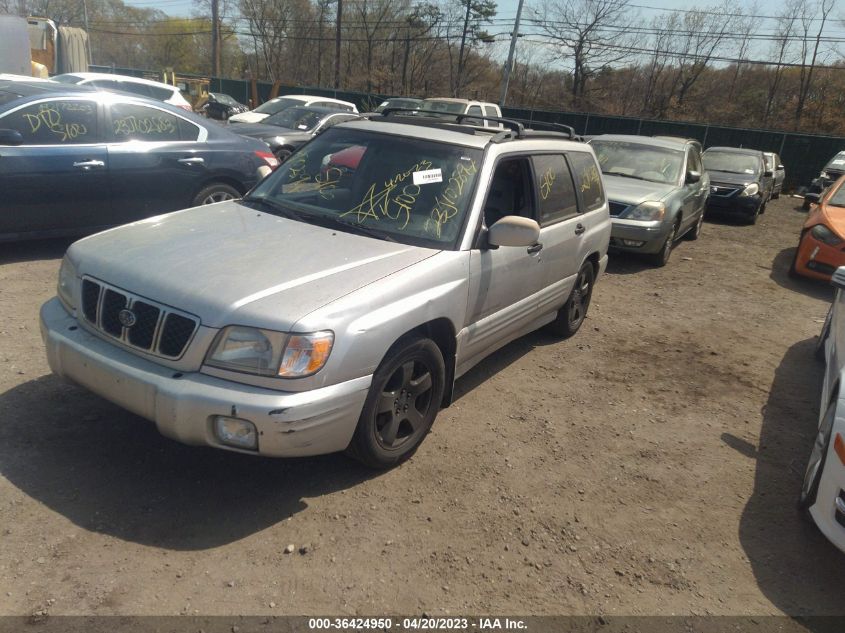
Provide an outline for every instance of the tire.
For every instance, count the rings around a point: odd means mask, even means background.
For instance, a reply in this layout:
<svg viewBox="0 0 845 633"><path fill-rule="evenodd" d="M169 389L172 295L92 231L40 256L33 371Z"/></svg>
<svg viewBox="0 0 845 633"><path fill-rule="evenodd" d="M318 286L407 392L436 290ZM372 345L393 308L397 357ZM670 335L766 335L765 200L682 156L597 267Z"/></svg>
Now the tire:
<svg viewBox="0 0 845 633"><path fill-rule="evenodd" d="M702 211L695 225L684 235L684 239L691 241L695 241L699 238L701 234L704 217L704 211Z"/></svg>
<svg viewBox="0 0 845 633"><path fill-rule="evenodd" d="M823 324L814 349L814 355L816 359L823 363L826 360L825 355L825 344L828 337L829 337L831 325L833 307L831 306L828 311Z"/></svg>
<svg viewBox="0 0 845 633"><path fill-rule="evenodd" d="M649 259L654 266L659 267L665 266L668 262L671 255L672 249L676 240L680 224L679 220L675 222L675 223L671 232L667 235L666 239L658 253L649 256Z"/></svg>
<svg viewBox="0 0 845 633"><path fill-rule="evenodd" d="M592 262L588 261L583 264L576 277L575 283L569 297L564 305L559 311L556 319L549 324L548 328L553 334L565 338L573 336L580 328L587 314L595 281L595 273Z"/></svg>
<svg viewBox="0 0 845 633"><path fill-rule="evenodd" d="M199 206L207 204L212 204L218 202L240 198L241 194L238 190L231 186L223 183L213 183L202 189L193 199L193 206Z"/></svg>
<svg viewBox="0 0 845 633"><path fill-rule="evenodd" d="M292 151L286 148L280 148L273 152L280 163L284 163L292 154Z"/></svg>
<svg viewBox="0 0 845 633"><path fill-rule="evenodd" d="M807 517L809 508L815 503L830 443L835 415L836 398L829 405L824 417L819 427L805 473L798 501L798 507Z"/></svg>
<svg viewBox="0 0 845 633"><path fill-rule="evenodd" d="M804 199L802 205L802 210L807 211L809 211L810 207L810 201L805 198Z"/></svg>
<svg viewBox="0 0 845 633"><path fill-rule="evenodd" d="M410 457L428 433L440 408L445 388L445 365L439 347L430 339L418 338L398 342L387 355L376 371L357 426L347 451L349 455L367 466L376 469L391 468Z"/></svg>
<svg viewBox="0 0 845 633"><path fill-rule="evenodd" d="M751 214L746 217L746 225L755 225L759 216L761 212L762 204L755 210L755 212Z"/></svg>

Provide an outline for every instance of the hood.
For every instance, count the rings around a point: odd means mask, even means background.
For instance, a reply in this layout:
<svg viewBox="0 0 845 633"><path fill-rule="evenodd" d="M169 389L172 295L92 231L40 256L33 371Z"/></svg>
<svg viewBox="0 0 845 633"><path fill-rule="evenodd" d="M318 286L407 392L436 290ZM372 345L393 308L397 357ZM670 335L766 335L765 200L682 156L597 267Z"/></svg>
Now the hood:
<svg viewBox="0 0 845 633"><path fill-rule="evenodd" d="M268 117L268 114L258 113L250 111L248 112L241 113L232 118L235 120L230 119L230 122L234 122L255 123L260 121Z"/></svg>
<svg viewBox="0 0 845 633"><path fill-rule="evenodd" d="M723 184L740 185L745 186L752 183L759 182L758 176L751 174L743 174L713 170L707 170L710 177L711 185L718 184Z"/></svg>
<svg viewBox="0 0 845 633"><path fill-rule="evenodd" d="M608 200L629 204L638 204L647 200L660 201L677 189L677 185L653 182L611 175L603 174L602 178L607 194Z"/></svg>
<svg viewBox="0 0 845 633"><path fill-rule="evenodd" d="M260 139L267 139L280 137L285 139L306 140L311 138L312 133L309 131L296 130L273 125L269 125L258 123L235 123L231 125L230 131L243 136L247 136Z"/></svg>
<svg viewBox="0 0 845 633"><path fill-rule="evenodd" d="M281 329L290 328L303 316L337 299L436 254L436 250L405 245L281 218L229 201L158 216L97 234L74 243L68 252L80 275L89 275L123 289L198 316L205 326L216 327L233 324L251 325Z"/></svg>

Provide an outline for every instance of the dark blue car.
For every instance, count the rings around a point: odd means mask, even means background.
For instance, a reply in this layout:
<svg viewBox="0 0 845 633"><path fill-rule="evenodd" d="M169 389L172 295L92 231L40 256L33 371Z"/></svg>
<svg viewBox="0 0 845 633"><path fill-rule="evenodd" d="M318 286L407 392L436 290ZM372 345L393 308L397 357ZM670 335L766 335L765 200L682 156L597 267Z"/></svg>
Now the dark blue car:
<svg viewBox="0 0 845 633"><path fill-rule="evenodd" d="M240 197L279 163L266 144L230 133L219 125L175 107L149 99L48 82L0 81L0 241L37 237L83 234L175 210Z"/></svg>

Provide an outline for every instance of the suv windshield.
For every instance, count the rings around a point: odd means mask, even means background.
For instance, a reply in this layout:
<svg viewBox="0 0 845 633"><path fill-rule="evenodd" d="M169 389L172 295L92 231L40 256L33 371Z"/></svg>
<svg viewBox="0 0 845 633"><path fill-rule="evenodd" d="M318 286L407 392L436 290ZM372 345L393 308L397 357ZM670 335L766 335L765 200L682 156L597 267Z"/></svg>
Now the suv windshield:
<svg viewBox="0 0 845 633"><path fill-rule="evenodd" d="M266 118L261 122L264 124L273 125L286 128L305 131L310 130L316 126L325 114L300 107L291 107Z"/></svg>
<svg viewBox="0 0 845 633"><path fill-rule="evenodd" d="M288 98L275 98L259 106L253 110L253 112L271 115L297 105L302 105L304 101Z"/></svg>
<svg viewBox="0 0 845 633"><path fill-rule="evenodd" d="M245 201L258 201L271 213L296 217L300 220L352 232L366 233L379 238L442 249L454 244L461 231L481 160L481 151L477 149L352 129L332 128L299 150L258 186Z"/></svg>
<svg viewBox="0 0 845 633"><path fill-rule="evenodd" d="M757 175L760 169L760 160L755 156L732 152L724 152L708 150L703 155L704 168L708 171L717 171L740 174Z"/></svg>
<svg viewBox="0 0 845 633"><path fill-rule="evenodd" d="M839 152L831 159L825 167L827 169L841 170L845 169L845 152Z"/></svg>
<svg viewBox="0 0 845 633"><path fill-rule="evenodd" d="M594 148L602 173L667 184L677 184L683 167L684 151L639 143L593 139L590 143Z"/></svg>

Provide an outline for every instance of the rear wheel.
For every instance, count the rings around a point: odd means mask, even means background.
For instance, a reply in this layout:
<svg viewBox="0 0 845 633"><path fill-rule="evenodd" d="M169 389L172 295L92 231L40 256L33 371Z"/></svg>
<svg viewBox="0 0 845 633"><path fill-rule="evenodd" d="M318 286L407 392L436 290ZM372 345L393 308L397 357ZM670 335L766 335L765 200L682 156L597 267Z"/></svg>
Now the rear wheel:
<svg viewBox="0 0 845 633"><path fill-rule="evenodd" d="M575 334L581 326L587 314L591 298L592 291L595 279L595 273L592 263L588 261L582 265L576 278L575 284L567 301L558 313L557 318L549 326L549 330L558 336L568 338Z"/></svg>
<svg viewBox="0 0 845 633"><path fill-rule="evenodd" d="M202 189L195 197L193 201L193 206L198 206L236 199L241 197L241 193L232 186L222 183L214 183Z"/></svg>
<svg viewBox="0 0 845 633"><path fill-rule="evenodd" d="M281 163L285 162L291 155L292 151L285 148L281 148L274 151L274 154L279 161Z"/></svg>
<svg viewBox="0 0 845 633"><path fill-rule="evenodd" d="M374 374L372 384L347 453L369 467L381 469L389 468L408 458L424 439L438 413L445 389L445 365L440 349L431 339L418 338L400 342L388 354Z"/></svg>

